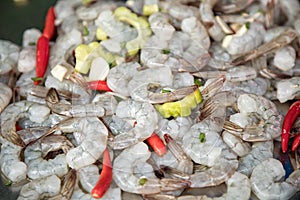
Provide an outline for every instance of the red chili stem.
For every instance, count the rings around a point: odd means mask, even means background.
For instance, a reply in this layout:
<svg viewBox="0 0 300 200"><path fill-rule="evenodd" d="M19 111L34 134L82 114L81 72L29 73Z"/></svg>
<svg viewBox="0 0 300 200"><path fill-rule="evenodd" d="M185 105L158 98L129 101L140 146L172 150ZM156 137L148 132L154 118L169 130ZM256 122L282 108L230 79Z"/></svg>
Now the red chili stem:
<svg viewBox="0 0 300 200"><path fill-rule="evenodd" d="M288 143L290 135L290 131L295 121L298 117L300 113L300 101L296 101L298 102L293 103L287 113L284 119L283 125L282 127L281 142L282 146L282 150L285 154L287 151L288 147Z"/></svg>
<svg viewBox="0 0 300 200"><path fill-rule="evenodd" d="M88 82L88 86L90 90L94 90L103 91L112 92L112 91L108 86L106 81L98 80L96 81L92 81Z"/></svg>
<svg viewBox="0 0 300 200"><path fill-rule="evenodd" d="M294 139L292 146L292 151L296 151L299 146L300 142L300 132Z"/></svg>
<svg viewBox="0 0 300 200"><path fill-rule="evenodd" d="M36 77L40 78L44 78L43 77L46 72L49 59L49 39L46 37L42 35L43 36L40 36L37 43L36 58ZM35 81L36 86L39 82L40 81Z"/></svg>
<svg viewBox="0 0 300 200"><path fill-rule="evenodd" d="M167 148L166 146L159 136L154 132L150 137L146 139L147 144L149 144L154 151L158 156L162 156L167 153Z"/></svg>
<svg viewBox="0 0 300 200"><path fill-rule="evenodd" d="M98 181L94 187L91 192L92 197L95 198L101 198L109 188L112 181L112 165L108 149L106 148L103 154L103 164L102 171L100 175L100 177Z"/></svg>
<svg viewBox="0 0 300 200"><path fill-rule="evenodd" d="M43 35L49 39L50 40L54 37L55 33L55 17L56 19L54 8L52 5L48 10L44 26Z"/></svg>

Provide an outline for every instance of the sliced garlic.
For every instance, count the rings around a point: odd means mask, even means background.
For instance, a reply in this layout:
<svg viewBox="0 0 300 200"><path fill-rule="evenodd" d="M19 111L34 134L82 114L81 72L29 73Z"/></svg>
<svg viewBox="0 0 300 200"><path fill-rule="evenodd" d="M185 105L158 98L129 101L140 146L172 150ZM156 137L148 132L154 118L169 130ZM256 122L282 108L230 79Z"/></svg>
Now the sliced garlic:
<svg viewBox="0 0 300 200"><path fill-rule="evenodd" d="M105 80L109 72L109 65L102 57L98 57L92 60L89 76L89 80L91 81L96 80Z"/></svg>

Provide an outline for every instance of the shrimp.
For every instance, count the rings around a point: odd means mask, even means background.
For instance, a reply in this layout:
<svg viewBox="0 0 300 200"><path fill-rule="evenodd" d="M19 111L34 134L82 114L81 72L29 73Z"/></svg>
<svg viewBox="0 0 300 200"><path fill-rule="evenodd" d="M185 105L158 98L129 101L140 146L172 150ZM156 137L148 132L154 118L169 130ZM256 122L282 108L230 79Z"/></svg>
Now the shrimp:
<svg viewBox="0 0 300 200"><path fill-rule="evenodd" d="M19 56L17 67L20 72L25 72L25 73L35 69L35 65L36 59L35 61L36 55L36 47L34 46L28 46L26 47L25 47L20 51Z"/></svg>
<svg viewBox="0 0 300 200"><path fill-rule="evenodd" d="M234 66L230 64L231 60L231 55L222 47L220 43L214 41L210 47L209 52L211 54L211 58L209 61L208 65L212 68L216 69L225 70Z"/></svg>
<svg viewBox="0 0 300 200"><path fill-rule="evenodd" d="M18 200L24 200L29 199L36 200L44 198L52 197L56 195L60 192L61 188L61 181L56 175L52 175L46 177L34 180L30 182L23 186L21 190L19 195Z"/></svg>
<svg viewBox="0 0 300 200"><path fill-rule="evenodd" d="M107 93L101 94L97 94L92 101L92 103L96 103L102 105L105 111L105 115L113 115L115 112L117 105L118 102L117 102L116 98L115 98L113 93L105 92Z"/></svg>
<svg viewBox="0 0 300 200"><path fill-rule="evenodd" d="M20 137L16 132L15 123L21 118L28 118L32 121L34 121L38 123L40 123L48 119L50 112L49 114L49 109L45 106L31 102L24 100L26 101L22 101L11 104L1 113L1 128L2 126L1 133L2 137L15 144L20 146L24 146L24 143Z"/></svg>
<svg viewBox="0 0 300 200"><path fill-rule="evenodd" d="M43 145L43 140L47 140L47 136L45 138L27 146L24 152L25 158L25 163L26 163L28 167L27 172L27 176L32 179L37 179L53 175L56 175L60 177L68 173L68 168L65 154L60 154L56 156L52 159L47 160L43 158L43 149L45 154L49 153L48 152L48 151L44 149L46 145ZM70 143L69 146L64 146L64 144L58 141L59 146L54 148L53 150L58 150L64 148L62 149L68 150L70 147ZM58 138L55 136L56 139L60 139Z"/></svg>
<svg viewBox="0 0 300 200"><path fill-rule="evenodd" d="M78 146L74 148L69 150L66 154L66 161L71 168L75 169L79 169L82 167L89 165L93 163L98 159L99 159L106 147L108 132L105 126L98 118L94 117L87 117L83 118L71 118L63 121L56 125L50 130L48 134L49 134L55 131L61 131L67 133L75 132L79 132L84 136L81 142Z"/></svg>
<svg viewBox="0 0 300 200"><path fill-rule="evenodd" d="M0 82L0 113L2 112L9 103L12 97L12 92L11 88L10 88L5 84Z"/></svg>
<svg viewBox="0 0 300 200"><path fill-rule="evenodd" d="M285 174L285 171L280 161L270 158L259 164L254 168L250 178L251 185L253 193L260 199L288 199L292 197L298 190L299 192L300 184L299 178L300 176L300 170L298 169L293 172L285 181L281 181Z"/></svg>
<svg viewBox="0 0 300 200"><path fill-rule="evenodd" d="M175 28L169 23L169 19L168 15L159 12L157 13L153 13L149 18L149 22L152 30L157 37L158 38L160 38L160 40L166 41L172 38L174 31L175 33Z"/></svg>
<svg viewBox="0 0 300 200"><path fill-rule="evenodd" d="M257 48L238 57L233 60L232 63L234 65L239 65L263 55L270 53L289 44L290 43L296 38L297 34L295 30L291 29L290 29L280 34L280 35L269 42L265 43Z"/></svg>
<svg viewBox="0 0 300 200"><path fill-rule="evenodd" d="M63 103L60 102L59 96L57 92L54 88L50 88L46 96L46 102L48 106L52 111L53 112L57 114L66 116L71 117L82 117L91 116L100 117L104 116L105 112L104 108L99 104L97 103L93 103L82 105L75 105Z"/></svg>
<svg viewBox="0 0 300 200"><path fill-rule="evenodd" d="M20 49L19 46L9 41L5 40L0 40L0 75L8 73L10 71L17 66L17 65L19 54Z"/></svg>
<svg viewBox="0 0 300 200"><path fill-rule="evenodd" d="M294 77L292 78L278 81L277 84L277 91L276 95L278 100L282 103L283 103L289 100L292 100L299 97L300 91L300 84L299 86L300 78L298 77Z"/></svg>
<svg viewBox="0 0 300 200"><path fill-rule="evenodd" d="M276 51L274 58L274 66L283 71L287 71L291 69L295 66L296 52L294 48L290 46L286 46Z"/></svg>
<svg viewBox="0 0 300 200"><path fill-rule="evenodd" d="M224 76L226 80L233 82L237 82L249 80L253 79L257 77L257 73L255 69L254 68L250 68L242 65L237 67L231 68L226 71L205 71L197 72L193 73L194 76L199 77L206 79L215 78L222 76Z"/></svg>
<svg viewBox="0 0 300 200"><path fill-rule="evenodd" d="M253 3L253 0L237 0L239 1L234 1L234 3L229 4L225 4L217 5L215 8L216 11L219 11L227 14L234 13L238 12L243 10Z"/></svg>
<svg viewBox="0 0 300 200"><path fill-rule="evenodd" d="M242 141L239 137L235 136L232 134L226 131L223 131L222 136L223 141L227 144L230 149L240 157L242 157L246 155L251 151L251 147L249 143Z"/></svg>
<svg viewBox="0 0 300 200"><path fill-rule="evenodd" d="M225 34L220 26L217 22L214 15L213 11L213 7L215 6L218 1L219 0L206 0L208 1L201 2L199 9L200 13L201 20L202 20L204 24L208 27L207 29L209 34L212 39L216 41L220 41L224 38Z"/></svg>
<svg viewBox="0 0 300 200"><path fill-rule="evenodd" d="M244 129L240 132L231 132L241 138L242 140L252 142L261 141L265 141L273 139L278 137L281 133L281 121L284 119L277 109L275 104L269 100L263 97L252 94L243 94L238 97L237 106L240 112L230 116L230 121L238 125Z"/></svg>
<svg viewBox="0 0 300 200"><path fill-rule="evenodd" d="M251 192L251 188L250 181L248 177L238 172L236 172L225 182L227 186L227 191L222 196L216 197L209 197L205 195L183 195L179 197L177 197L169 195L162 194L146 195L147 199L156 200L203 200L224 200L248 200L250 197ZM209 190L213 190L213 187L212 189Z"/></svg>
<svg viewBox="0 0 300 200"><path fill-rule="evenodd" d="M246 175L249 177L251 174L255 166L256 166L263 161L274 156L273 155L274 146L272 141L266 141L264 142L256 142L252 144L252 148L250 152L246 155L243 157L239 159L239 166L237 170L237 171Z"/></svg>
<svg viewBox="0 0 300 200"><path fill-rule="evenodd" d="M27 145L37 140L47 133L50 129L49 127L35 127L33 128L27 128L17 131L17 133L25 144L26 145Z"/></svg>
<svg viewBox="0 0 300 200"><path fill-rule="evenodd" d="M122 149L126 148L131 145L135 144L146 139L151 136L157 125L158 121L157 113L155 109L152 105L148 103L144 103L131 100L127 100L125 101L121 101L118 105L116 109L116 116L122 118L131 120L135 120L135 125L133 128L126 132L115 136L112 143L112 149Z"/></svg>
<svg viewBox="0 0 300 200"><path fill-rule="evenodd" d="M124 191L140 194L152 194L159 193L165 191L169 191L181 189L185 188L189 186L189 182L187 181L176 179L166 179L168 178L160 179L156 178L153 172L152 166L146 163L149 158L151 154L146 144L141 142L134 145L123 150L120 155L116 157L113 163L113 178L116 184Z"/></svg>
<svg viewBox="0 0 300 200"><path fill-rule="evenodd" d="M22 147L15 145L12 143L6 140L1 138L2 139L1 143L2 143L1 147L0 156L0 163L1 171L6 178L13 182L19 182L26 179L27 167L25 163L21 161L20 155L22 150Z"/></svg>
<svg viewBox="0 0 300 200"><path fill-rule="evenodd" d="M223 41L222 46L232 55L242 54L247 53L252 50L259 46L263 41L265 32L265 30L262 24L253 22L250 26L248 30L243 34L239 33L245 28L243 27L234 35L225 37Z"/></svg>
<svg viewBox="0 0 300 200"><path fill-rule="evenodd" d="M107 85L114 91L126 97L130 95L130 91L132 91L128 88L128 84L134 76L134 75L138 73L138 70L137 70L140 66L140 64L136 62L131 62L127 63L123 63L119 65L116 66L109 71L107 78Z"/></svg>

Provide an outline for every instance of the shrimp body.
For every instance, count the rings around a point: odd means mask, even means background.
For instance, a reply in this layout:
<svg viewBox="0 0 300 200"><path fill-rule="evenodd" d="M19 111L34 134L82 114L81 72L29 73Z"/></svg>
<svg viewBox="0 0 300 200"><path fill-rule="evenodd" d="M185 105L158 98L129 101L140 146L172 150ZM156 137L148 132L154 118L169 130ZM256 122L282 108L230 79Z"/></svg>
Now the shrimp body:
<svg viewBox="0 0 300 200"><path fill-rule="evenodd" d="M17 66L18 59L19 55L19 52L20 48L15 44L9 41L4 40L0 40L0 76L1 74L5 74L7 73L15 67Z"/></svg>
<svg viewBox="0 0 300 200"><path fill-rule="evenodd" d="M116 109L116 116L124 119L135 120L135 126L127 132L120 134L114 137L113 142L113 149L123 149L146 139L152 134L155 129L157 125L158 121L157 113L154 107L149 103L144 103L131 100L124 100L126 101L121 101L118 105Z"/></svg>
<svg viewBox="0 0 300 200"><path fill-rule="evenodd" d="M250 178L251 185L253 193L260 199L288 199L292 197L298 190L299 192L300 184L299 178L300 176L300 170L298 169L293 172L285 181L281 181L284 175L285 175L285 171L280 161L270 158L259 164L254 168Z"/></svg>
<svg viewBox="0 0 300 200"><path fill-rule="evenodd" d="M29 199L36 200L49 197L52 197L56 195L60 192L61 186L61 181L56 175L52 175L50 176L34 180L28 183L22 187L18 200L24 200Z"/></svg>
<svg viewBox="0 0 300 200"><path fill-rule="evenodd" d="M93 163L98 159L99 159L106 147L108 132L105 126L98 118L94 117L87 117L83 118L71 118L61 122L52 128L49 132L57 131L61 131L67 133L79 132L83 134L83 138L78 146L69 150L66 155L66 160L68 164L71 168L78 169L85 166L89 165Z"/></svg>
<svg viewBox="0 0 300 200"><path fill-rule="evenodd" d="M293 78L281 80L277 82L277 99L282 103L287 102L285 101L291 100L297 97L299 97L300 87L299 83L300 79L299 77L293 77Z"/></svg>
<svg viewBox="0 0 300 200"><path fill-rule="evenodd" d="M178 180L174 179L157 179L154 174L152 166L146 163L149 158L151 154L146 144L141 142L134 145L123 150L119 156L115 158L113 165L113 178L116 184L124 191L140 194L151 194L158 193L162 191L168 191L180 189L187 187L189 185L187 181ZM146 181L140 181L144 179Z"/></svg>
<svg viewBox="0 0 300 200"><path fill-rule="evenodd" d="M0 113L2 112L9 103L11 98L12 98L12 92L11 88L10 88L6 85L0 82Z"/></svg>

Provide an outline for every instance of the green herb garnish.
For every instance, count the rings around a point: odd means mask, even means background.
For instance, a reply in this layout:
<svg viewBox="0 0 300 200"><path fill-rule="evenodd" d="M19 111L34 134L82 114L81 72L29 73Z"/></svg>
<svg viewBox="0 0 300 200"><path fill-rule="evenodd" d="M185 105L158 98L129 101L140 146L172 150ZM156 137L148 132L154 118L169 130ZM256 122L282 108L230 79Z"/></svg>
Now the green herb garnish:
<svg viewBox="0 0 300 200"><path fill-rule="evenodd" d="M141 178L139 181L139 185L143 186L147 181L147 178Z"/></svg>
<svg viewBox="0 0 300 200"><path fill-rule="evenodd" d="M88 36L89 34L88 28L85 26L83 28L83 34L84 36Z"/></svg>
<svg viewBox="0 0 300 200"><path fill-rule="evenodd" d="M41 77L32 77L31 80L36 81L42 81L44 79Z"/></svg>
<svg viewBox="0 0 300 200"><path fill-rule="evenodd" d="M171 50L170 52L170 49L162 49L162 53L165 54L170 54Z"/></svg>
<svg viewBox="0 0 300 200"><path fill-rule="evenodd" d="M245 25L246 29L250 29L250 22L246 22Z"/></svg>
<svg viewBox="0 0 300 200"><path fill-rule="evenodd" d="M8 180L5 182L5 186L11 186L12 185L12 181L10 180Z"/></svg>
<svg viewBox="0 0 300 200"><path fill-rule="evenodd" d="M31 46L35 46L37 44L34 42L29 42L28 45Z"/></svg>
<svg viewBox="0 0 300 200"><path fill-rule="evenodd" d="M204 143L206 140L205 136L206 138L205 133L201 132L199 135L199 137L200 143Z"/></svg>
<svg viewBox="0 0 300 200"><path fill-rule="evenodd" d="M167 89L163 89L162 88L161 93L168 93L172 91Z"/></svg>
<svg viewBox="0 0 300 200"><path fill-rule="evenodd" d="M194 79L194 84L198 86L199 87L203 86L202 81L198 79Z"/></svg>

